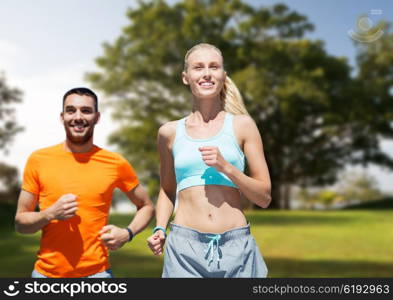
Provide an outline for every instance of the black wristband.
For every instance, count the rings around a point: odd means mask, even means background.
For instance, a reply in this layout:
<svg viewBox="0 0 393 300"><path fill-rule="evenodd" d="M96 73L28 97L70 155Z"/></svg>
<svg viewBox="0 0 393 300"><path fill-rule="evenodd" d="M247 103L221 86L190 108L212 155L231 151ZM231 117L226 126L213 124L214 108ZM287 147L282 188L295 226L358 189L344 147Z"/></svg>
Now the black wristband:
<svg viewBox="0 0 393 300"><path fill-rule="evenodd" d="M125 229L128 231L129 237L128 241L131 241L133 239L134 235L131 229L127 227Z"/></svg>

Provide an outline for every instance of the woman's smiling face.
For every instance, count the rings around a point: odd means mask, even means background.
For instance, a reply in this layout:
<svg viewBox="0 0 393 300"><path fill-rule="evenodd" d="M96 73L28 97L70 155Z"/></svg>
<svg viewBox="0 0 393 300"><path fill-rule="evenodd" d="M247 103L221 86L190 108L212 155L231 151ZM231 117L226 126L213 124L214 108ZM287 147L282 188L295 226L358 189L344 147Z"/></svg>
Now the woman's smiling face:
<svg viewBox="0 0 393 300"><path fill-rule="evenodd" d="M207 47L202 47L194 51L188 56L187 63L187 69L182 74L184 84L189 85L193 95L198 98L215 98L219 96L224 84L226 76L223 66L223 59L220 53L213 48Z"/></svg>

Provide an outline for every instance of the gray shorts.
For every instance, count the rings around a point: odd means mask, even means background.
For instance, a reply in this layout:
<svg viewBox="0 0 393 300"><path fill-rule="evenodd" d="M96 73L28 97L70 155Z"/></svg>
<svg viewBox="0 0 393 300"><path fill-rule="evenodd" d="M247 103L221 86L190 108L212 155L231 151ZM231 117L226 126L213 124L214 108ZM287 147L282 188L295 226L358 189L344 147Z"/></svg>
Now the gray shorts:
<svg viewBox="0 0 393 300"><path fill-rule="evenodd" d="M111 270L112 269L107 269L107 270L84 277L87 278L114 278L113 274ZM48 278L48 277L42 274L35 270L33 270L31 276L33 278Z"/></svg>
<svg viewBox="0 0 393 300"><path fill-rule="evenodd" d="M263 278L267 276L268 270L253 236L250 233L250 225L227 231L221 234L202 233L190 228L170 223L170 233L167 239L164 254L164 266L162 276L164 278L185 278L191 277L214 278Z"/></svg>

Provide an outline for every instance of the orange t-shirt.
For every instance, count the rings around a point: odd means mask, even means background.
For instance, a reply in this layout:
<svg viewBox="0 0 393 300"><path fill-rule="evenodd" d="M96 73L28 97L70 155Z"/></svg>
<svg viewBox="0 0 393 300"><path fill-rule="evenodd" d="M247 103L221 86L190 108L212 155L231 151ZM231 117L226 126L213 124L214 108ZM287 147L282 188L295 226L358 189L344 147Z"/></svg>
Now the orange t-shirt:
<svg viewBox="0 0 393 300"><path fill-rule="evenodd" d="M63 143L54 146L38 150L32 153L27 162L24 173L22 189L31 193L38 195L40 210L44 210L58 200L62 195L70 193L77 195L78 210L75 216L67 220L53 220L42 229L41 245L35 267L37 271L48 277L84 277L109 269L108 251L99 238L99 232L108 222L109 212L114 188L119 188L124 192L130 191L139 183L135 172L130 164L120 155L95 146L88 153L74 153L66 151Z"/></svg>

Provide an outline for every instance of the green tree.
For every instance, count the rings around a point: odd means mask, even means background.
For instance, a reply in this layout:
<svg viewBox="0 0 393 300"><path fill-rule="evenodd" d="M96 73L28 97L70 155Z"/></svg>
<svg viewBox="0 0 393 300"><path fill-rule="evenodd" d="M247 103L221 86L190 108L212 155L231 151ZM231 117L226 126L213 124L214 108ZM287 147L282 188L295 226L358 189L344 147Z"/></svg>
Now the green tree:
<svg viewBox="0 0 393 300"><path fill-rule="evenodd" d="M8 230L12 227L14 223L13 219L14 219L16 209L16 205L20 187L18 172L17 168L14 167L0 161L0 231L5 228Z"/></svg>
<svg viewBox="0 0 393 300"><path fill-rule="evenodd" d="M308 209L313 208L318 204L321 204L328 207L334 204L349 204L353 201L368 202L382 199L384 195L379 188L375 178L363 171L347 171L339 175L337 186L327 189L319 188L315 187L311 188L300 188L297 192L296 196L301 203L303 207Z"/></svg>
<svg viewBox="0 0 393 300"><path fill-rule="evenodd" d="M305 188L300 188L297 194L298 201L299 199L302 204L302 207L309 209L315 209L318 204L322 205L326 208L331 206L334 204L344 201L344 197L336 191L331 189L319 189L317 188L312 190Z"/></svg>
<svg viewBox="0 0 393 300"><path fill-rule="evenodd" d="M18 171L15 167L5 164L7 163L0 162L0 203L15 204L16 202L17 196L19 192L20 185L18 179Z"/></svg>
<svg viewBox="0 0 393 300"><path fill-rule="evenodd" d="M342 195L343 201L347 202L352 201L359 201L364 202L376 200L379 200L384 196L378 187L378 184L374 177L364 172L345 172L341 177L339 183L338 192Z"/></svg>
<svg viewBox="0 0 393 300"><path fill-rule="evenodd" d="M21 97L22 93L19 89L8 87L4 74L0 72L0 150L6 153L9 151L9 147L15 135L23 129L17 124L15 116L16 111L14 105L21 102ZM15 190L18 185L17 181L18 173L16 168L8 165L4 162L0 162L0 202L10 202L11 194L14 195ZM14 202L17 200L13 198Z"/></svg>
<svg viewBox="0 0 393 300"><path fill-rule="evenodd" d="M22 128L17 124L15 116L15 112L14 103L21 103L21 91L15 88L12 88L7 85L5 77L3 73L0 73L0 150L7 152L8 150L7 146L9 146L13 138Z"/></svg>
<svg viewBox="0 0 393 300"><path fill-rule="evenodd" d="M21 91L15 88L12 88L7 85L4 74L0 73L0 150L7 153L14 137L22 129L16 122L14 105L21 102ZM9 227L13 222L12 220L15 213L15 206L19 190L18 172L17 168L9 165L5 162L0 162L0 229L4 227Z"/></svg>
<svg viewBox="0 0 393 300"><path fill-rule="evenodd" d="M108 103L114 110L114 119L120 121L120 128L109 137L132 162L147 183L152 196L156 196L158 184L158 160L155 137L159 126L169 120L178 119L190 111L190 94L180 81L185 51L198 42L209 42L219 47L224 54L226 71L235 81L244 97L246 105L261 133L272 179L273 207L288 207L291 184L306 186L330 184L336 180L337 172L346 164L352 162L368 163L372 161L393 167L392 161L380 151L376 135L370 136L370 131L389 138L393 131L384 118L378 126L384 126L385 132L367 122L376 115L364 117L370 99L375 99L359 76L352 79L349 65L345 59L332 56L325 52L323 42L304 39L304 33L314 28L304 16L281 4L268 7L254 7L242 1L185 0L169 6L165 1L140 1L137 8L129 9L127 15L131 22L113 44L105 43L103 55L95 60L101 71L87 74L87 79L108 96ZM392 112L391 105L386 108L384 102L376 105L385 115ZM363 155L372 148L373 156Z"/></svg>

